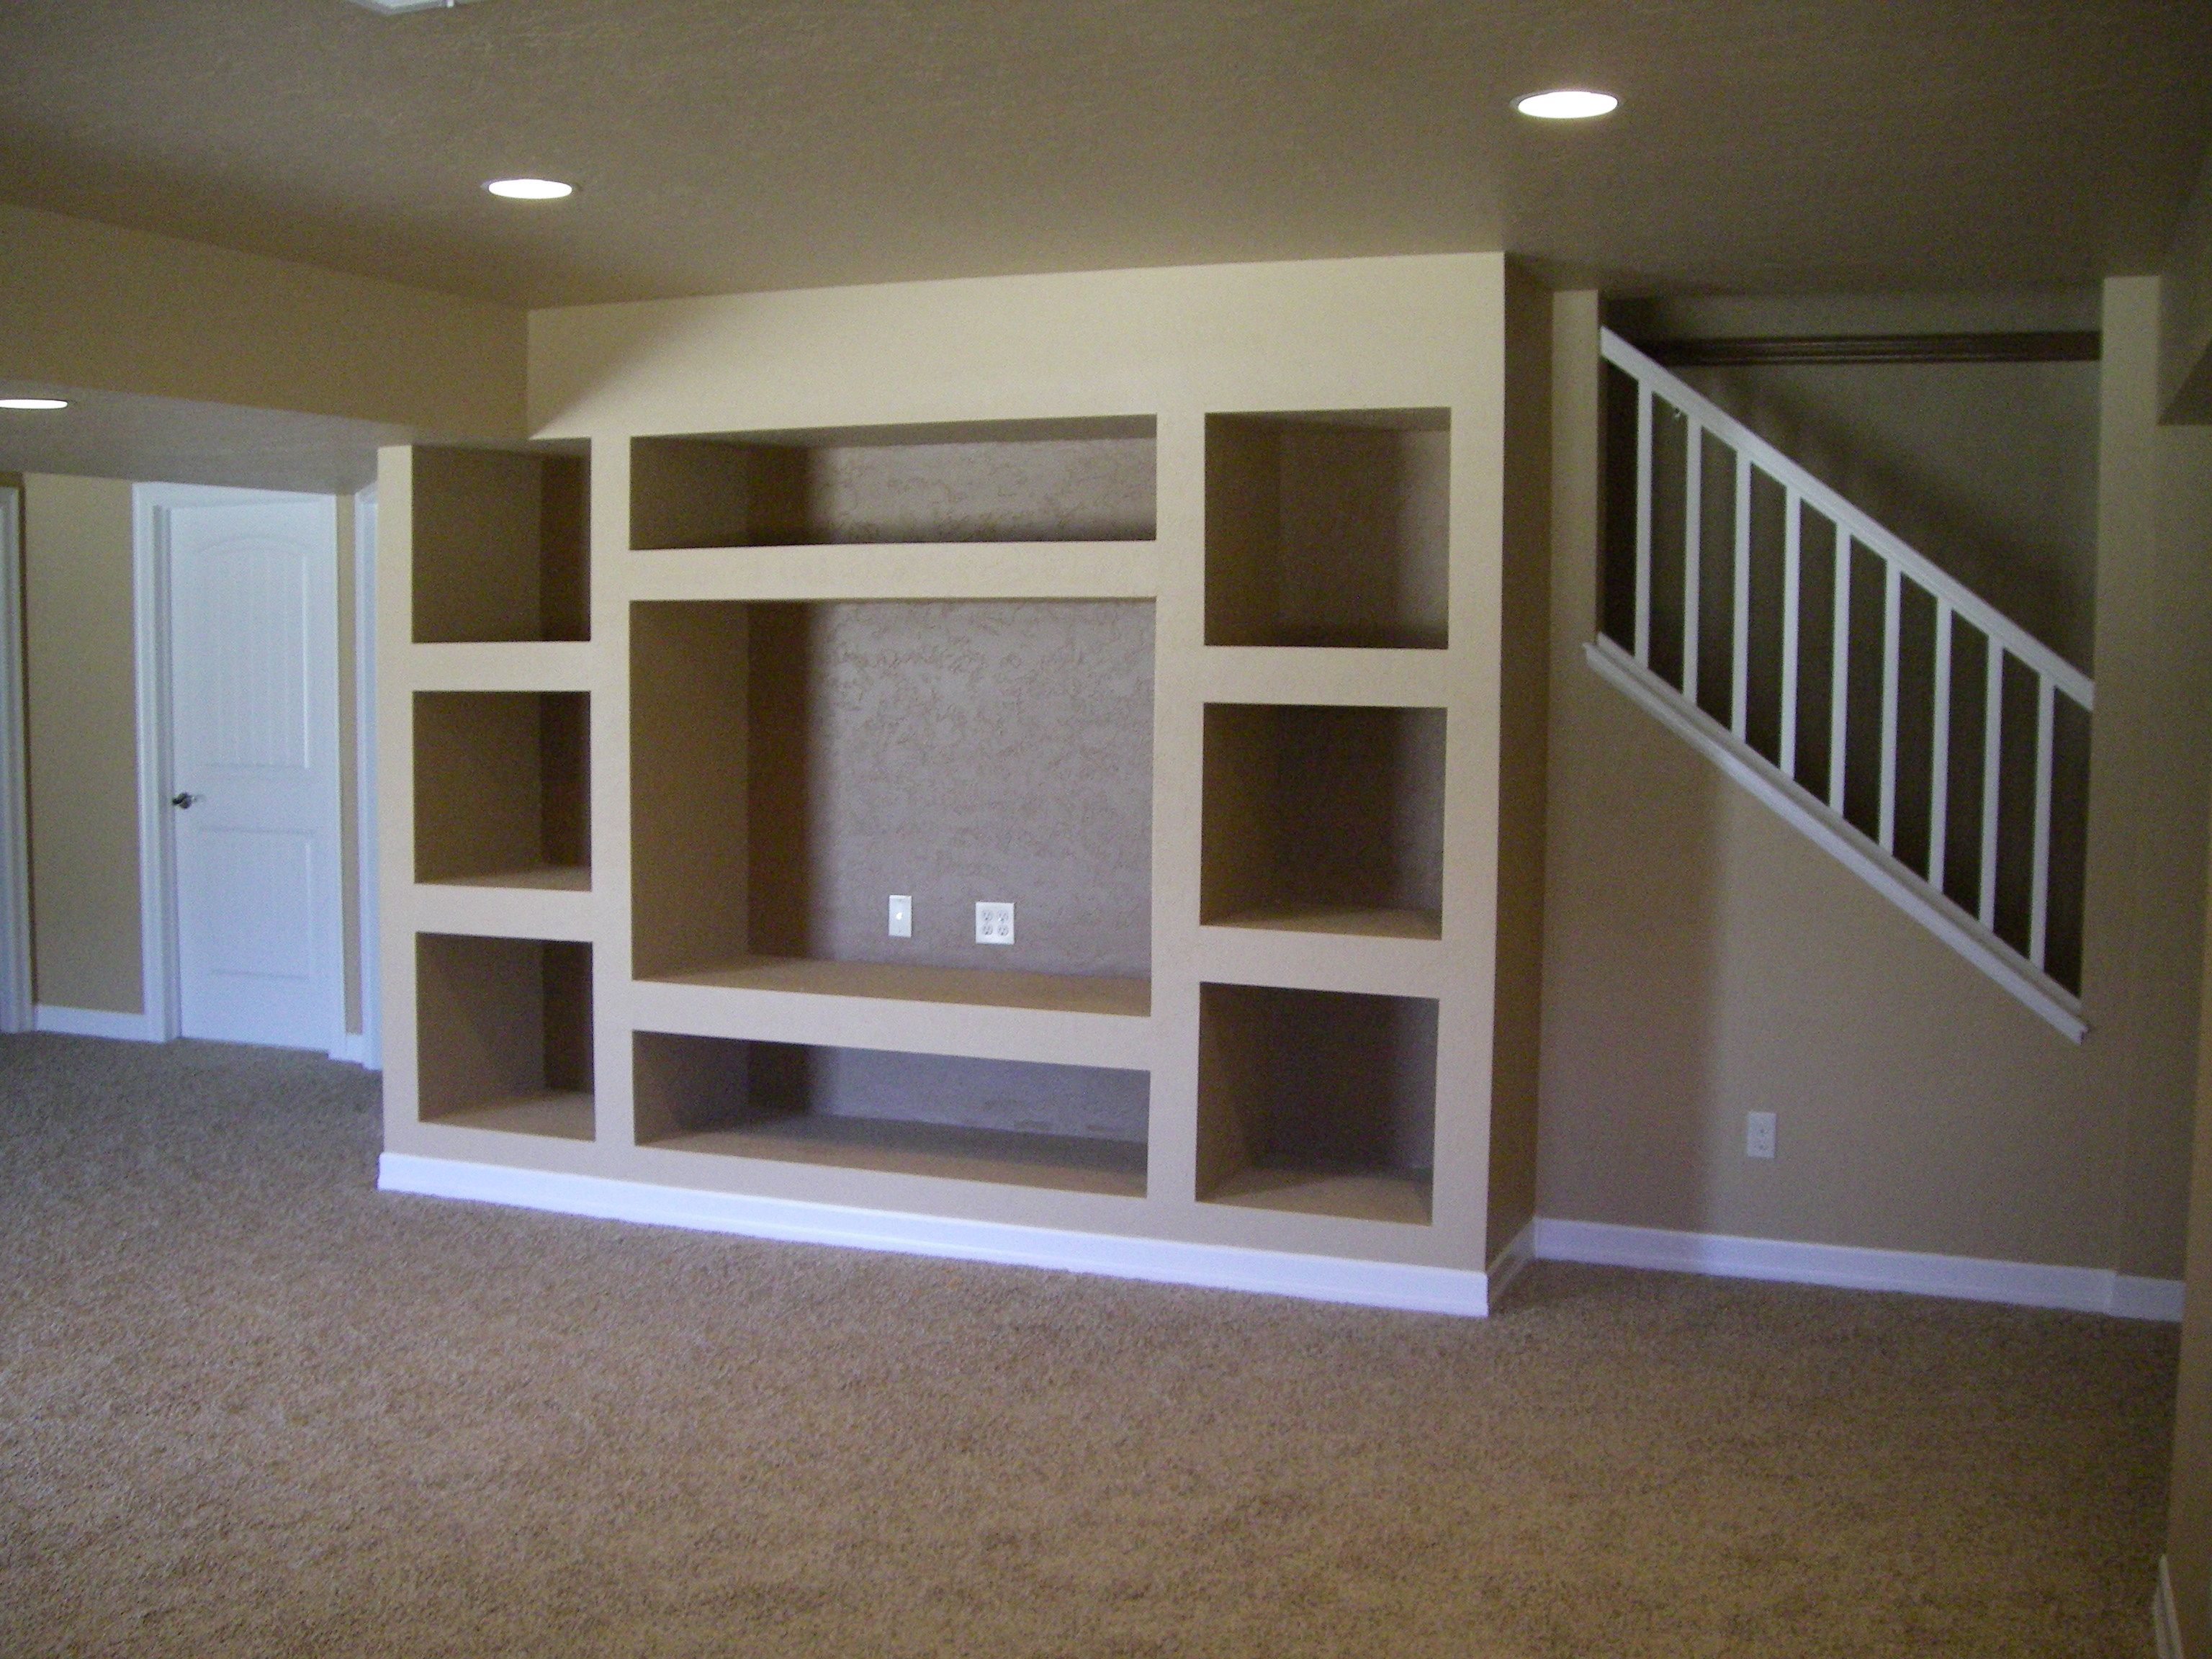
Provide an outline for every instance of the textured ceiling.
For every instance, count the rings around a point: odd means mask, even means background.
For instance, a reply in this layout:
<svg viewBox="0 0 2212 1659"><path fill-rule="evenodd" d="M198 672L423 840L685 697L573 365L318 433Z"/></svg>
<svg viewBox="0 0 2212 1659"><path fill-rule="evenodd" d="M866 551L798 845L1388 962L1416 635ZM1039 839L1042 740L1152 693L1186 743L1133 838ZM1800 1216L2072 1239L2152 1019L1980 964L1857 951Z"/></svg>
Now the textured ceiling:
<svg viewBox="0 0 2212 1659"><path fill-rule="evenodd" d="M388 18L336 0L0 0L0 198L471 295L532 304L1018 271L1504 247L1623 289L1771 291L2075 284L2153 262L2212 134L2212 7L2201 0L506 0ZM1601 85L1625 99L1619 115L1585 128L1531 123L1507 109L1511 94L1564 82ZM574 179L580 195L552 205L495 202L480 181L520 172Z"/></svg>

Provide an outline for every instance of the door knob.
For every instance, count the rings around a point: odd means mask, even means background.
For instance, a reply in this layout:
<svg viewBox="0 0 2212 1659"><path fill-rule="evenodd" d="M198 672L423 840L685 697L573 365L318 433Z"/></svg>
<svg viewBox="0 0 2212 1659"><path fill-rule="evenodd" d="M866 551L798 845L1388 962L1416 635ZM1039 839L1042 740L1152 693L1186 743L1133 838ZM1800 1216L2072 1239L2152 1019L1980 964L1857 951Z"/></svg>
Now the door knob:
<svg viewBox="0 0 2212 1659"><path fill-rule="evenodd" d="M189 793L179 793L172 798L170 805L179 809L188 809L204 797Z"/></svg>

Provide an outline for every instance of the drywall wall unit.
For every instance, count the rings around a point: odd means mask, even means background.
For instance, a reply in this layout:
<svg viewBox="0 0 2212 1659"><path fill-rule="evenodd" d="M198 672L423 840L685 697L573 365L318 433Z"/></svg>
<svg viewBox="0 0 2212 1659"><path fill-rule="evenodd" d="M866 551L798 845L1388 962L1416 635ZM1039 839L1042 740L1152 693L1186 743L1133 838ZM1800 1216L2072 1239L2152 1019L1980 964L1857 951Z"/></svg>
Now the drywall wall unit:
<svg viewBox="0 0 2212 1659"><path fill-rule="evenodd" d="M383 752L412 755L440 696L574 693L589 699L590 885L575 892L425 878L412 850L444 810L413 775L384 783L387 1182L549 1204L938 1249L1466 1310L1485 1306L1490 1268L1531 1214L1544 726L1548 486L1548 305L1499 255L1474 255L1014 278L580 308L532 317L532 377L540 440L591 445L588 640L425 638L410 585L451 593L513 558L458 539L426 564L416 528L453 520L447 459L388 451L382 476ZM463 969L459 936L592 945L592 1138L489 1130L425 1089L473 1052L532 1058L555 1006L541 988L471 1018L435 976ZM1340 846L1314 834L1315 769L1365 792ZM1015 902L1012 947L957 937L972 899ZM915 895L915 937L889 938L883 906L891 892ZM1011 769L995 803L978 755Z"/></svg>

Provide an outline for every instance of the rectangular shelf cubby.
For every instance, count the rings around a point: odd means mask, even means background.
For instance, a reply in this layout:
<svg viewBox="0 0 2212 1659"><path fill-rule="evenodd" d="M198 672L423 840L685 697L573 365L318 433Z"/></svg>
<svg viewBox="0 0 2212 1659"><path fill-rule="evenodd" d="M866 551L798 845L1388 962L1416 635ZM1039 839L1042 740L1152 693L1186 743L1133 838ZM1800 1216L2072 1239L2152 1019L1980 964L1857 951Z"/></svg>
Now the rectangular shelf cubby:
<svg viewBox="0 0 2212 1659"><path fill-rule="evenodd" d="M417 882L576 890L590 886L588 693L439 691L415 693L415 875Z"/></svg>
<svg viewBox="0 0 2212 1659"><path fill-rule="evenodd" d="M592 947L583 943L422 933L416 939L418 1115L424 1121L584 1140L594 1138Z"/></svg>
<svg viewBox="0 0 2212 1659"><path fill-rule="evenodd" d="M588 640L589 636L588 467L583 455L419 447L412 451L412 637L417 644Z"/></svg>
<svg viewBox="0 0 2212 1659"><path fill-rule="evenodd" d="M632 605L633 973L639 978L740 979L780 963L815 963L949 970L964 987L1004 973L1009 985L1054 975L1121 983L1115 1003L1140 1008L1150 969L1152 606L1147 602L881 602L825 604L656 601ZM1016 904L1016 940L1008 945L976 943L973 908L979 900ZM891 893L912 898L913 937L889 937L885 902Z"/></svg>
<svg viewBox="0 0 2212 1659"><path fill-rule="evenodd" d="M1429 1220L1437 1074L1437 1003L1425 999L1208 983L1201 985L1199 1060L1199 1184L1200 1199L1222 1205L1424 1224Z"/></svg>
<svg viewBox="0 0 2212 1659"><path fill-rule="evenodd" d="M1156 532L1154 422L1150 416L854 428L633 440L631 450L631 545L639 550L886 544L1150 541Z"/></svg>
<svg viewBox="0 0 2212 1659"><path fill-rule="evenodd" d="M1440 938L1445 717L1442 709L1250 703L1206 705L1203 737L1200 919L1206 924L1431 939Z"/></svg>
<svg viewBox="0 0 2212 1659"><path fill-rule="evenodd" d="M1450 434L1446 410L1401 410L1285 414L1209 415L1206 427L1205 639L1207 645L1441 648L1447 644Z"/></svg>
<svg viewBox="0 0 2212 1659"><path fill-rule="evenodd" d="M1145 1194L1149 1079L1143 1072L644 1032L634 1038L638 1142L661 1149L1137 1197Z"/></svg>

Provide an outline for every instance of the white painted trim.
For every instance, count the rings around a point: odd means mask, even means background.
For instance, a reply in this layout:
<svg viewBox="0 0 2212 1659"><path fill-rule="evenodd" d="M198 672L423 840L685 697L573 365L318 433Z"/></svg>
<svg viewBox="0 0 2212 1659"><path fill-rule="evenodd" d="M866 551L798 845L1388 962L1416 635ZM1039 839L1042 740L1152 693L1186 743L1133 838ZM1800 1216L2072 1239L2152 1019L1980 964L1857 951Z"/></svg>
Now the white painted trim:
<svg viewBox="0 0 2212 1659"><path fill-rule="evenodd" d="M1796 783L1782 776L1764 757L1685 699L1664 681L1634 662L1611 639L1601 636L1583 647L1589 667L1696 748L1759 799L2070 1040L2080 1042L2088 1031L2076 997L2012 952L1969 915Z"/></svg>
<svg viewBox="0 0 2212 1659"><path fill-rule="evenodd" d="M2169 1321L2179 1318L2181 1282L2124 1277L2109 1270L1647 1228L1546 1217L1536 1222L1536 1259L1936 1296Z"/></svg>
<svg viewBox="0 0 2212 1659"><path fill-rule="evenodd" d="M0 489L0 1031L18 1032L35 1029L28 860L28 791L26 759L21 492L10 487Z"/></svg>
<svg viewBox="0 0 2212 1659"><path fill-rule="evenodd" d="M43 1032L119 1040L158 1042L165 1041L165 1034L144 1014L39 1005L34 1007L32 1029Z"/></svg>
<svg viewBox="0 0 2212 1659"><path fill-rule="evenodd" d="M346 1033L342 1035L337 1043L328 1051L330 1058L335 1060L359 1065L373 1069L369 1065L368 1041L364 1033Z"/></svg>
<svg viewBox="0 0 2212 1659"><path fill-rule="evenodd" d="M361 1052L349 1057L372 1070L381 1071L380 951L376 733L378 727L376 695L377 491L374 483L355 495L355 603L356 866L357 929L362 1030L356 1038Z"/></svg>
<svg viewBox="0 0 2212 1659"><path fill-rule="evenodd" d="M992 1262L1434 1313L1481 1316L1488 1311L1487 1274L1468 1270L1360 1261L877 1211L387 1152L380 1158L378 1187L382 1190L508 1205L570 1214L819 1244Z"/></svg>
<svg viewBox="0 0 2212 1659"><path fill-rule="evenodd" d="M168 491L187 486L134 486L134 629L137 721L142 1002L155 1042L178 1036L172 830L167 804L169 796L167 526L166 507L173 503Z"/></svg>
<svg viewBox="0 0 2212 1659"><path fill-rule="evenodd" d="M1536 1259L1535 1243L1538 1222L1533 1218L1520 1229L1489 1264L1487 1276L1487 1301L1493 1309L1514 1281Z"/></svg>

